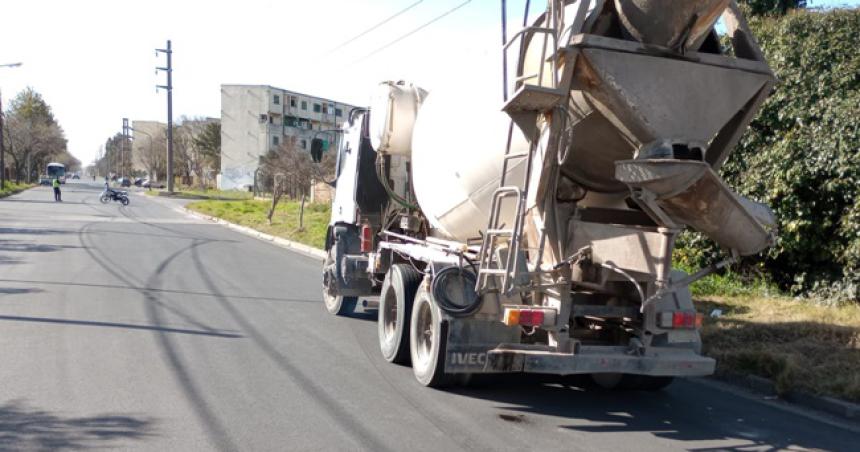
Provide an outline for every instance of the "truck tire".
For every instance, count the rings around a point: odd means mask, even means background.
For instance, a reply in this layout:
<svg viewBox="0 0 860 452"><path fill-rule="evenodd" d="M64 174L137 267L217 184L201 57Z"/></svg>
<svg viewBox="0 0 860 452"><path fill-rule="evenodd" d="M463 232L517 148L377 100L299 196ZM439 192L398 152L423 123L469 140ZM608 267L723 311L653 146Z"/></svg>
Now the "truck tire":
<svg viewBox="0 0 860 452"><path fill-rule="evenodd" d="M427 287L421 287L417 292L412 309L410 331L410 353L414 377L423 385L429 387L443 387L451 384L452 380L451 376L445 373L447 331L443 326L441 310L433 301Z"/></svg>
<svg viewBox="0 0 860 452"><path fill-rule="evenodd" d="M389 362L400 364L408 364L410 360L410 328L412 305L423 275L411 266L406 264L395 264L389 270L384 280L379 298L378 317L378 335L380 347L383 357Z"/></svg>
<svg viewBox="0 0 860 452"><path fill-rule="evenodd" d="M354 312L357 302L358 297L352 296L335 296L326 293L324 296L326 308L329 313L339 316L350 314Z"/></svg>
<svg viewBox="0 0 860 452"><path fill-rule="evenodd" d="M336 293L336 282L332 279L337 277L331 269L331 265L335 265L334 260L334 254L335 247L331 246L323 267L323 295L325 307L329 313L340 316L341 315L351 314L355 309L357 303L358 297L352 296L344 296Z"/></svg>

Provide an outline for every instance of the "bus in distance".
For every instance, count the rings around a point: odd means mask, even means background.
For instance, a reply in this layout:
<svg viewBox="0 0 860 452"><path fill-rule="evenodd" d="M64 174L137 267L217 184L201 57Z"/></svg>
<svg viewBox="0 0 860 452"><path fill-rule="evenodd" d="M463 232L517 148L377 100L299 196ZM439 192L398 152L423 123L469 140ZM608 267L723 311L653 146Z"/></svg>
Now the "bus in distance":
<svg viewBox="0 0 860 452"><path fill-rule="evenodd" d="M47 165L46 173L49 180L53 181L55 177L59 179L60 183L63 184L66 182L66 176L65 165L60 163L52 162Z"/></svg>

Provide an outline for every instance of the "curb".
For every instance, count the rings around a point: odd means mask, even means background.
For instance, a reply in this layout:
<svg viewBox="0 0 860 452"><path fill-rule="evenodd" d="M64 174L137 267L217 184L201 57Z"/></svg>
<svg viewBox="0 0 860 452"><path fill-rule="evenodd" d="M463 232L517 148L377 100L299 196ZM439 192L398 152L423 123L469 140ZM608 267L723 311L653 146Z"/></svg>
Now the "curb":
<svg viewBox="0 0 860 452"><path fill-rule="evenodd" d="M272 243L282 248L322 261L327 257L327 253L322 250L297 242L278 237L258 231L252 228L229 222L220 218L199 213L183 207L173 207L173 210L200 219L223 225L230 229L245 235L264 241Z"/></svg>
<svg viewBox="0 0 860 452"><path fill-rule="evenodd" d="M799 406L820 411L852 421L860 420L860 404L825 396L821 396L801 391L790 391L784 394L778 394L775 384L770 380L762 377L751 375L740 375L733 374L729 375L711 377L711 379L742 387L756 393L767 396L780 398L786 401Z"/></svg>

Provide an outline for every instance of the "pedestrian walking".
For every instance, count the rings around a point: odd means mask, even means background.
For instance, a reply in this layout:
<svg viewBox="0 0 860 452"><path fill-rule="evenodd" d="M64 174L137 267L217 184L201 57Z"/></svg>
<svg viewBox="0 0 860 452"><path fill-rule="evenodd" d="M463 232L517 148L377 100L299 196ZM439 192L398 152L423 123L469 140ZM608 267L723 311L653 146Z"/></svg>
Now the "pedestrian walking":
<svg viewBox="0 0 860 452"><path fill-rule="evenodd" d="M61 195L60 182L58 177L55 177L52 182L53 190L54 194L55 202L62 202Z"/></svg>

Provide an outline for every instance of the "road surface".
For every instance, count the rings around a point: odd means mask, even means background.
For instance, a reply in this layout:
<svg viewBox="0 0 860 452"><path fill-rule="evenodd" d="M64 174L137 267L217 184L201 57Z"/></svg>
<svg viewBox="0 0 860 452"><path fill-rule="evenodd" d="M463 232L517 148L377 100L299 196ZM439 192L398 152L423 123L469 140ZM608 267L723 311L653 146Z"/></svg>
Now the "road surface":
<svg viewBox="0 0 860 452"><path fill-rule="evenodd" d="M408 368L385 363L378 350L374 312L360 313L349 319L327 315L320 299L320 263L216 225L191 218L171 209L168 201L133 193L130 207L98 203L99 186L65 184L62 203L53 203L50 188L37 188L0 201L0 450L112 448L151 450L351 450L394 451L519 450L612 451L825 449L857 451L858 430L785 409L776 403L693 381L682 381L659 393L616 393L520 379L441 392L419 386Z"/></svg>

